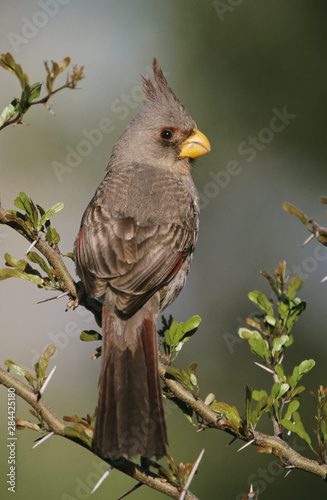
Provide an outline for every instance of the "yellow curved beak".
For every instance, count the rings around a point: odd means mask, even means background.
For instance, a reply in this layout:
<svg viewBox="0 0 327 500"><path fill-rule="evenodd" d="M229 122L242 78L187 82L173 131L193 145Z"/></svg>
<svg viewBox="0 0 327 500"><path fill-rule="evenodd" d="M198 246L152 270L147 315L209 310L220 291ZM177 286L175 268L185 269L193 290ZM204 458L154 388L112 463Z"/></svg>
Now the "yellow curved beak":
<svg viewBox="0 0 327 500"><path fill-rule="evenodd" d="M195 158L205 154L211 151L211 147L209 142L207 138L203 133L196 129L195 128L195 132L184 141L181 147L179 157L186 157Z"/></svg>

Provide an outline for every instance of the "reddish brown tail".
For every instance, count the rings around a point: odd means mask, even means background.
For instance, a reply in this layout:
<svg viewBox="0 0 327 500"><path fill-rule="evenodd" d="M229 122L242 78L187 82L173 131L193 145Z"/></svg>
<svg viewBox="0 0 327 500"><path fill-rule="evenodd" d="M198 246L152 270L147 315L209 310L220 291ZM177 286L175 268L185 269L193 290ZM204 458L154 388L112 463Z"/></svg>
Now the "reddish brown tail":
<svg viewBox="0 0 327 500"><path fill-rule="evenodd" d="M95 450L105 457L115 459L124 455L129 458L139 455L150 457L154 456L158 459L164 455L167 442L167 437L165 420L158 369L156 315L146 310L146 305L132 317L127 320L120 319L116 315L108 313L104 305L103 310L103 339L101 371L99 381L99 396L97 408L93 445Z"/></svg>

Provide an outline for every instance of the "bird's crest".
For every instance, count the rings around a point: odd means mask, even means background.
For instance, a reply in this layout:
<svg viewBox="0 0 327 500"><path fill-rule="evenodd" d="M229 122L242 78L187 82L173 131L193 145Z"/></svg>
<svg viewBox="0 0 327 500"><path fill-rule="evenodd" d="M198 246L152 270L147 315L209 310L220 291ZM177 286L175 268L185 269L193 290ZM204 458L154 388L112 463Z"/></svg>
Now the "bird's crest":
<svg viewBox="0 0 327 500"><path fill-rule="evenodd" d="M167 92L171 94L176 98L174 94L169 86L165 77L164 76L163 72L160 67L156 58L154 56L153 61L153 67L154 79L156 86L152 83L150 78L146 78L142 76L143 84L143 91L147 99L152 101L156 101L161 93L167 94Z"/></svg>

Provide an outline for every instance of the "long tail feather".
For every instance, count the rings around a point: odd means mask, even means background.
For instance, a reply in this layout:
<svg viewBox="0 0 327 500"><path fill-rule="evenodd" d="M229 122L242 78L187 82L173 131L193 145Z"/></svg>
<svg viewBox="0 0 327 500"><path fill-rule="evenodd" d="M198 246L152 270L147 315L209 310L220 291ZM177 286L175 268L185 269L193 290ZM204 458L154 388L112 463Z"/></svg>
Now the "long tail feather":
<svg viewBox="0 0 327 500"><path fill-rule="evenodd" d="M124 455L131 458L137 455L160 458L165 454L165 446L167 442L167 435L158 369L156 315L147 310L145 306L135 315L128 320L124 320L108 312L104 304L103 311L103 340L101 369L99 383L99 394L93 443L94 449L105 457L115 459Z"/></svg>

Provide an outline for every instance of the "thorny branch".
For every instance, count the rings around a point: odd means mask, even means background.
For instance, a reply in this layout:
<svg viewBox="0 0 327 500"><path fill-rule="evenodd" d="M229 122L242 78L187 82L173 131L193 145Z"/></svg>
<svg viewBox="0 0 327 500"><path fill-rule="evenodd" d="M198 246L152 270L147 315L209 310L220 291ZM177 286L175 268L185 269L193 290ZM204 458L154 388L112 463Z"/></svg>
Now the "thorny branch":
<svg viewBox="0 0 327 500"><path fill-rule="evenodd" d="M74 433L70 432L72 428L68 426L66 422L57 417L42 398L38 402L38 395L15 377L0 368L0 383L9 388L14 388L17 395L26 401L44 421L48 426L48 430L54 432L54 434L64 437L90 450L90 447ZM110 465L114 465L114 468L133 478L137 481L141 482L145 485L162 493L169 497L176 499L180 498L180 491L174 486L165 480L150 472L129 460L125 459L118 463L113 464L108 460L100 455L96 455L105 461ZM188 491L185 500L197 500L197 497Z"/></svg>
<svg viewBox="0 0 327 500"><path fill-rule="evenodd" d="M64 285L65 291L67 291L72 300L72 301L76 300L79 294L79 304L83 306L95 315L96 318L101 317L101 305L98 301L89 298L83 293L78 294L79 290L79 283L76 284L66 267L59 251L49 245L45 240L40 237L36 237L34 238L29 235L19 226L13 221L9 213L0 205L0 223L8 226L14 229L30 243L35 243L35 248L46 258L53 268L57 271L61 281Z"/></svg>
<svg viewBox="0 0 327 500"><path fill-rule="evenodd" d="M257 447L259 451L275 455L288 468L295 468L312 473L326 481L327 475L327 465L319 463L304 457L294 450L280 437L267 435L252 429L247 436L237 435L239 439ZM48 425L48 430L73 441L91 450L87 443L77 437L66 423L55 415L42 398L38 401L38 395L26 385L2 369L0 369L0 383L7 387L15 387L16 394L26 401L44 421ZM193 394L166 372L166 366L159 361L159 370L160 376L175 398L189 405L192 409L204 422L203 428L215 428L235 436L225 416L213 410L199 398ZM132 477L136 480L172 498L180 498L180 492L174 485L156 475L149 472L125 458L121 463L115 463L114 467L120 471ZM59 252L39 237L35 246L46 258L58 272L66 290L72 299L77 298L76 284L67 269ZM33 239L27 235L11 221L8 213L0 205L0 223L10 226L32 243ZM93 312L99 314L99 307L95 305L97 301L92 301L88 304L82 300L81 304ZM196 496L189 492L185 496L185 500L196 500ZM111 465L107 459L100 457Z"/></svg>
<svg viewBox="0 0 327 500"><path fill-rule="evenodd" d="M270 436L257 431L252 431L247 441L252 441L251 444L259 448L261 452L269 453L278 457L285 465L294 467L314 474L325 480L327 479L327 465L321 465L317 462L304 457L294 450L283 440L276 436ZM193 410L206 421L209 427L225 431L225 432L232 433L226 425L226 418L214 411L200 399L196 397L182 386L179 382L167 377L164 364L160 363L159 368L160 377L173 393L173 395L188 404ZM240 435L238 439L243 439Z"/></svg>

